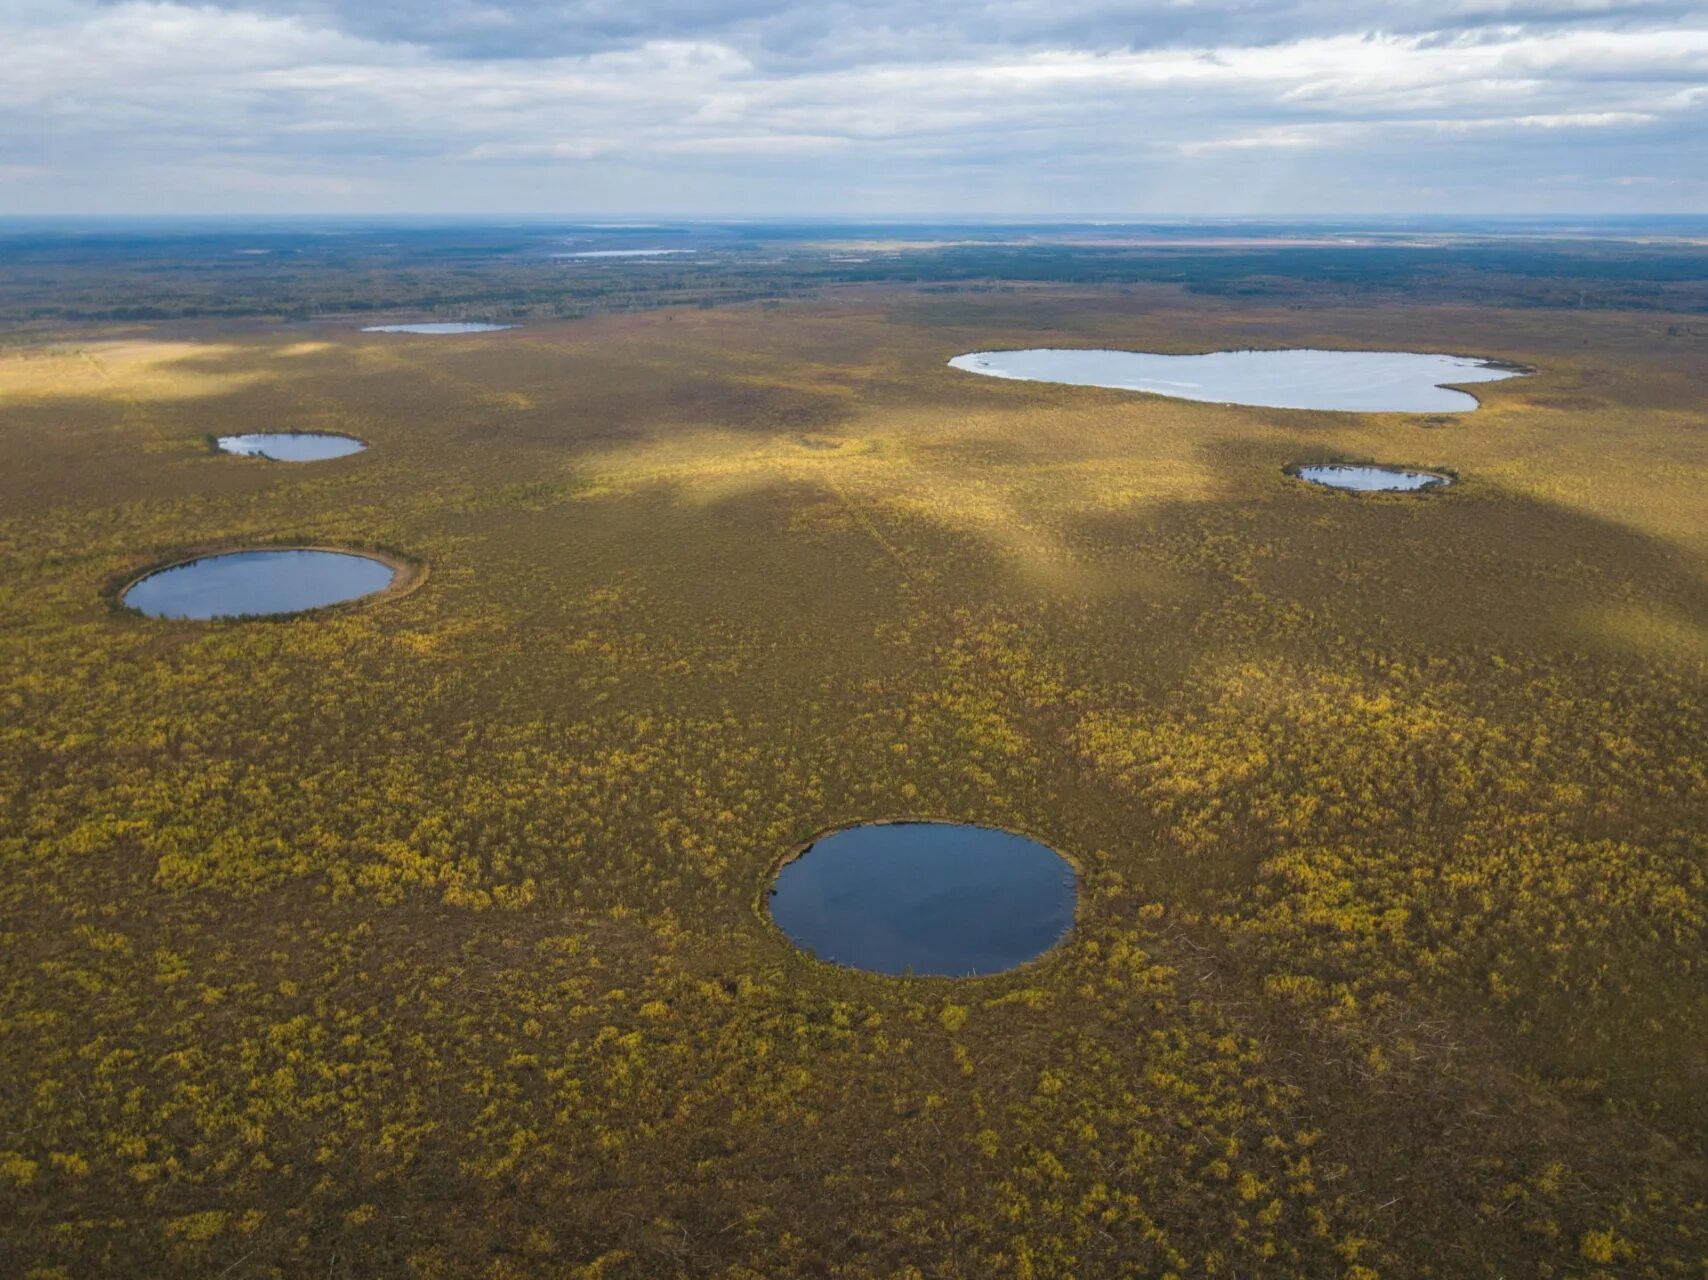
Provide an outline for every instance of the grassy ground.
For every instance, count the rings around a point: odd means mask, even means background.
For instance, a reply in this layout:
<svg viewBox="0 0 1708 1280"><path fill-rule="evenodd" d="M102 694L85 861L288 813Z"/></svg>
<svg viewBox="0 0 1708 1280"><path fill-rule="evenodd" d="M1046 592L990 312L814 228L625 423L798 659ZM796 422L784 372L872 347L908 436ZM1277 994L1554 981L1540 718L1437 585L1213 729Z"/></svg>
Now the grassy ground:
<svg viewBox="0 0 1708 1280"><path fill-rule="evenodd" d="M1030 290L971 298L876 290L775 310L651 313L439 340L301 328L202 340L130 328L7 350L0 365L0 1141L0 1268L13 1275L428 1276L1698 1276L1708 1267L1708 519L1708 338L1661 315L1385 307L1269 312L1169 293ZM879 979L797 955L762 917L765 878L784 849L826 826L899 812L977 820L1036 832L1082 866L1080 925L1041 965L977 981ZM1484 408L1464 417L1324 414L1217 406L964 376L943 363L965 349L1058 343L1186 350L1233 345L1387 346L1491 355L1537 366L1537 376L1477 387ZM122 613L104 593L131 571L192 547L257 542L391 547L431 567L419 590L368 607L282 622L171 624ZM1283 465L1337 457L1456 469L1460 484L1425 495L1354 497L1295 482ZM213 454L207 435L274 428L354 433L369 452L301 467Z"/></svg>

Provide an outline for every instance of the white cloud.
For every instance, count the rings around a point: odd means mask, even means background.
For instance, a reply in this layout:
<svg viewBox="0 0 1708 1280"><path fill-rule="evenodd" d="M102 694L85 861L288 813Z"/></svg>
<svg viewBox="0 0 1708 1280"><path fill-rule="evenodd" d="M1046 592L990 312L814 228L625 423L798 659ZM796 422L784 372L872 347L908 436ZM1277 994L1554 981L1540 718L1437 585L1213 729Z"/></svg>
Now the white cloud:
<svg viewBox="0 0 1708 1280"><path fill-rule="evenodd" d="M618 163L668 193L685 166L719 166L735 182L801 181L801 164L821 163L820 182L854 181L850 163L923 191L964 171L994 182L1065 176L1093 191L1111 169L1224 164L1240 154L1379 151L1382 139L1438 137L1463 166L1465 145L1516 155L1520 136L1630 133L1680 162L1708 122L1708 19L1646 28L1522 23L1400 34L1350 30L1264 43L1241 43L1242 23L1227 21L1220 42L1150 48L1013 48L948 41L903 60L781 64L725 37L651 39L577 55L466 57L422 44L353 34L320 17L131 0L0 0L0 180L46 170L97 187L103 165L144 184L152 173L186 173L203 157L208 191L233 190L232 174L273 175L274 191L306 200L385 190L388 168L417 188L434 166L447 178L490 167L546 173ZM1645 6L1594 3L1563 6L1567 16L1622 14ZM939 173L902 174L910 163Z"/></svg>

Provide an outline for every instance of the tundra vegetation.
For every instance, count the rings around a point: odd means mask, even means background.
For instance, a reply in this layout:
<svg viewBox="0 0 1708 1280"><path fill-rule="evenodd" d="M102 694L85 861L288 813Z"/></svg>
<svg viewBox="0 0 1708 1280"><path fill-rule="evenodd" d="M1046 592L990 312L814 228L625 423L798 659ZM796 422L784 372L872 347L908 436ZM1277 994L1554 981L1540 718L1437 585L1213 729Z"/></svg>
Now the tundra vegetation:
<svg viewBox="0 0 1708 1280"><path fill-rule="evenodd" d="M772 308L660 309L417 342L337 326L41 329L0 357L0 1270L11 1276L824 1277L1698 1277L1708 1255L1708 333L1676 313L1346 301L1306 309L1142 285L949 295L873 286ZM1078 925L1036 965L976 980L886 978L814 963L767 922L761 900L781 854L825 828L893 814L944 817L1034 833L1081 870ZM1488 354L1539 372L1479 388L1479 411L1452 418L1249 409L955 375L943 362L962 350L1076 344L1159 350L1351 345ZM411 593L285 621L170 622L122 611L112 593L138 569L213 546L385 546L431 570ZM310 467L258 466L209 451L207 438L256 426L356 436L367 451ZM1281 465L1356 457L1458 474L1426 499L1301 485Z"/></svg>

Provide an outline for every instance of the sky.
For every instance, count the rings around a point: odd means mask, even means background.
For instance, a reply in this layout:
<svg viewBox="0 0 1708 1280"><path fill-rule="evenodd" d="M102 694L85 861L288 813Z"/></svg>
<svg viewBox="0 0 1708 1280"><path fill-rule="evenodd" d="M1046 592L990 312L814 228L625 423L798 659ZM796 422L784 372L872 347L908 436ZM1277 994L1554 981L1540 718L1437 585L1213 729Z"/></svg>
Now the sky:
<svg viewBox="0 0 1708 1280"><path fill-rule="evenodd" d="M1119 217L1708 212L1708 4L1637 0L1124 0L224 0L0 0L0 214L550 214L554 215Z"/></svg>

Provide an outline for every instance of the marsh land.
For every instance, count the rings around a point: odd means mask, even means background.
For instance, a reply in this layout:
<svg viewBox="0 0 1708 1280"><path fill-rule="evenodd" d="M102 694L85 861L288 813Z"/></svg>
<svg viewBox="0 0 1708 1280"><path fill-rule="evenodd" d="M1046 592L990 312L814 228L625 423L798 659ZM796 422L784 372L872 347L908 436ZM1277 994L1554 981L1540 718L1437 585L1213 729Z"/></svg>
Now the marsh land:
<svg viewBox="0 0 1708 1280"><path fill-rule="evenodd" d="M541 235L507 257L439 231L429 259L329 236L312 271L286 234L123 247L40 235L0 270L0 1205L0 1273L17 1276L432 1277L1701 1277L1708 1235L1708 251L1692 241L1504 239L1493 245L1276 249L1013 243L895 248L892 229L811 229L783 248L721 249L690 229L668 259L551 260L626 245ZM1030 834L1078 871L1075 925L1035 963L990 978L898 978L820 963L793 946L764 907L779 861L826 830L888 817L941 818ZM1536 370L1478 387L1474 414L1353 413L1243 407L958 373L957 353L1069 346L1171 353L1282 347L1474 353ZM144 618L117 598L142 570L218 549L342 547L422 566L416 589L282 620ZM208 447L240 424L359 438L365 451L301 467L241 462ZM1284 474L1286 464L1374 462L1455 477L1428 495L1337 492ZM392 320L522 326L417 340L360 329Z"/></svg>

